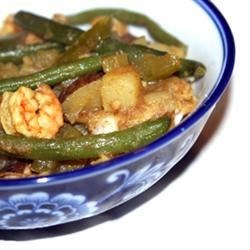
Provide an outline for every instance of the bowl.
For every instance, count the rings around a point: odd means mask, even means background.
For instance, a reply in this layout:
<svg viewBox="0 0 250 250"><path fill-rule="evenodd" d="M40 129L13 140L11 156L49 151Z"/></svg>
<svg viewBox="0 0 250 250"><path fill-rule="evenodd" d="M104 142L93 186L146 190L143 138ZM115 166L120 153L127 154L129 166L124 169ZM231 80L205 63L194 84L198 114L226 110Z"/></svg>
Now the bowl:
<svg viewBox="0 0 250 250"><path fill-rule="evenodd" d="M21 5L18 0L14 0L1 7L0 16L4 16L22 9L49 16L53 13L59 12L68 14L95 7L118 7L132 9L146 14L155 20L186 43L189 47L188 57L201 61L207 66L207 73L203 81L195 84L195 89L200 101L197 109L179 125L161 138L142 148L91 168L85 168L69 172L40 177L35 177L24 179L18 179L0 180L0 229L26 229L46 227L78 220L99 214L127 201L145 191L169 171L185 155L195 142L228 84L234 65L235 49L233 37L229 26L219 10L209 1L169 1L168 10L160 8L161 4L160 0L155 0L154 5L149 1L144 2L143 5L132 0L95 0L86 2L76 1L72 4L68 4L65 0L59 5L48 0L44 0L42 6L32 6L26 1ZM136 29L135 32L139 33L145 31Z"/></svg>

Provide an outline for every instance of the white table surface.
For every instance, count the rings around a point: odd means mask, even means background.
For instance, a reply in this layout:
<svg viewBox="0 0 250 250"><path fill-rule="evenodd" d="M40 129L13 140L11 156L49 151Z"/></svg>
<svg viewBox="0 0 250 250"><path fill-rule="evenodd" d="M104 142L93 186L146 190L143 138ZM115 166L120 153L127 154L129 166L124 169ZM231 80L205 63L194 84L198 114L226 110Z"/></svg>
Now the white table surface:
<svg viewBox="0 0 250 250"><path fill-rule="evenodd" d="M54 249L98 249L102 250L123 249L211 249L250 249L250 149L247 143L250 139L250 128L249 115L247 107L250 107L250 82L248 77L250 73L249 52L250 43L249 36L249 30L250 16L246 1L236 1L214 0L213 2L221 9L231 26L235 36L237 51L236 64L230 87L226 92L197 142L184 160L170 172L158 183L145 193L125 204L101 215L88 219L62 226L39 230L21 231L0 231L0 249L7 250Z"/></svg>

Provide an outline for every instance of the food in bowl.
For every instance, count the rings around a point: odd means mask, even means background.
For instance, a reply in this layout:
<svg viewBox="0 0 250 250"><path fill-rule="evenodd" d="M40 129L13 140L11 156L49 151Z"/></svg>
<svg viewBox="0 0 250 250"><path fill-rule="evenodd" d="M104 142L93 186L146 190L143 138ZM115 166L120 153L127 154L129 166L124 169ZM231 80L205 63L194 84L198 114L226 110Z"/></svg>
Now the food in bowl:
<svg viewBox="0 0 250 250"><path fill-rule="evenodd" d="M118 155L132 151L148 144L166 133L194 110L197 104L197 98L192 88L192 83L201 79L205 74L206 69L202 63L185 58L187 46L165 31L155 22L142 14L122 9L93 9L72 16L56 15L50 19L25 11L20 11L6 19L0 32L0 91L1 95L0 114L1 127L0 140L0 178L10 178L27 177L69 171L109 160ZM155 41L149 41L144 37L137 37L129 32L128 25L144 26ZM90 23L90 28L84 31L73 25Z"/></svg>

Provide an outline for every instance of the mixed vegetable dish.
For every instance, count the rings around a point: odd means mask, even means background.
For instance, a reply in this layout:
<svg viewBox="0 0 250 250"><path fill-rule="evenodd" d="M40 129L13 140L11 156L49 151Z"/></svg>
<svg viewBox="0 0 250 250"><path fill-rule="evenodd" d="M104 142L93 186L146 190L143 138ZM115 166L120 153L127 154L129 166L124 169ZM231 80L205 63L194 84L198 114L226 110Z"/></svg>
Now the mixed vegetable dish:
<svg viewBox="0 0 250 250"><path fill-rule="evenodd" d="M21 11L7 17L0 28L0 178L17 178L42 175L73 170L84 167L88 167L142 147L162 136L170 129L179 124L181 120L193 111L198 103L191 84L201 79L206 73L206 67L200 62L184 58L188 52L186 45L160 27L155 21L140 13L122 9L92 9L72 15L55 14L51 19L29 12ZM151 40L136 36L129 31L130 26L137 26L145 28L151 37ZM90 27L83 30L81 24Z"/></svg>

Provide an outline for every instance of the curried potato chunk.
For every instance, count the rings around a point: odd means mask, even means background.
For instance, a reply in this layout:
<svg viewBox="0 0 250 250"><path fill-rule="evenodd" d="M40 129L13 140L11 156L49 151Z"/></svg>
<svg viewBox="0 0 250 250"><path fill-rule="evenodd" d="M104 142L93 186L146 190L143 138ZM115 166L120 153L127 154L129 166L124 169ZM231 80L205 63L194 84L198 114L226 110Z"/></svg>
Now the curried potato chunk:
<svg viewBox="0 0 250 250"><path fill-rule="evenodd" d="M66 118L71 122L69 123L75 123L76 120L80 112L83 110L89 111L101 108L101 103L100 92L101 80L97 80L93 82L83 86L78 89L66 98L62 105L64 114Z"/></svg>
<svg viewBox="0 0 250 250"><path fill-rule="evenodd" d="M141 93L141 89L142 87L139 74L137 72L133 67L129 66L124 66L126 67L121 67L113 70L109 72L104 76L102 80L101 91L102 104L105 111L110 111L118 109L126 109L130 107L136 106L138 104Z"/></svg>

